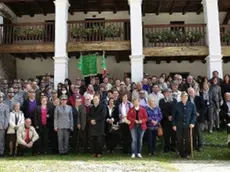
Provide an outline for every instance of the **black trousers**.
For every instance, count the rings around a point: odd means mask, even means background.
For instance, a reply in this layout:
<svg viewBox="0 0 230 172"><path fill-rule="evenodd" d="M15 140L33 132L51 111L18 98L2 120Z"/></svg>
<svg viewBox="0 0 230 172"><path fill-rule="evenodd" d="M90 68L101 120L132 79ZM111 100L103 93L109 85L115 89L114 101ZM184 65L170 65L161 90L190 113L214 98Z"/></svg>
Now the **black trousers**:
<svg viewBox="0 0 230 172"><path fill-rule="evenodd" d="M118 146L119 142L120 144L121 136L119 131L112 131L114 132L109 132L107 133L105 138L106 142L106 146L109 151L113 151L117 144Z"/></svg>
<svg viewBox="0 0 230 172"><path fill-rule="evenodd" d="M39 150L37 150L43 153L47 153L48 149L48 131L49 131L47 126L45 125L42 126L41 125L38 131L39 135Z"/></svg>
<svg viewBox="0 0 230 172"><path fill-rule="evenodd" d="M102 154L103 142L103 136L91 136L91 145L92 153L98 155L98 154Z"/></svg>
<svg viewBox="0 0 230 172"><path fill-rule="evenodd" d="M78 131L79 131L77 127L75 127L73 132L72 133L72 147L73 151L78 152L79 152L79 148L78 143L79 139L78 138Z"/></svg>
<svg viewBox="0 0 230 172"><path fill-rule="evenodd" d="M176 134L177 138L177 149L179 152L181 156L186 156L191 154L191 150L190 135L190 128L177 128Z"/></svg>
<svg viewBox="0 0 230 172"><path fill-rule="evenodd" d="M37 140L35 143L34 141L32 148L28 148L25 146L20 144L17 146L18 152L17 150L18 154L18 155L23 156L26 149L31 149L32 151L32 155L36 154L38 149L39 143Z"/></svg>
<svg viewBox="0 0 230 172"><path fill-rule="evenodd" d="M121 123L120 125L120 129L122 137L122 141L123 145L122 144L123 148L123 153L130 153L131 151L131 135L129 127L129 125L125 123Z"/></svg>
<svg viewBox="0 0 230 172"><path fill-rule="evenodd" d="M79 148L82 147L84 148L84 152L87 153L88 152L89 142L89 133L88 128L84 130L79 130L78 134L79 134L78 140L79 138L78 146Z"/></svg>
<svg viewBox="0 0 230 172"><path fill-rule="evenodd" d="M163 122L162 128L163 126L164 142L164 151L170 151L175 150L176 146L176 133L172 128L172 126L171 122L165 122L164 124Z"/></svg>
<svg viewBox="0 0 230 172"><path fill-rule="evenodd" d="M196 122L195 126L193 130L193 144L194 148L198 149L199 148L203 147L203 139L201 127L199 122Z"/></svg>

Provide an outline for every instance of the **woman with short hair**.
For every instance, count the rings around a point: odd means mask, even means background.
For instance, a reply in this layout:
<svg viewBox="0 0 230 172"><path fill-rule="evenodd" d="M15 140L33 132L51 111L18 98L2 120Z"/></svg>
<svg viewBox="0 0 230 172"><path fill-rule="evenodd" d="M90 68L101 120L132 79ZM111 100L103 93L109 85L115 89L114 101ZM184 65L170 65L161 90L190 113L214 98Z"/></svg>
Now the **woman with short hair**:
<svg viewBox="0 0 230 172"><path fill-rule="evenodd" d="M24 115L22 111L20 111L20 103L15 103L13 109L13 110L10 114L9 122L9 126L7 131L7 135L9 142L9 147L10 151L9 155L12 156L17 154L16 145L16 135L18 128L24 125ZM12 151L15 149L15 152Z"/></svg>

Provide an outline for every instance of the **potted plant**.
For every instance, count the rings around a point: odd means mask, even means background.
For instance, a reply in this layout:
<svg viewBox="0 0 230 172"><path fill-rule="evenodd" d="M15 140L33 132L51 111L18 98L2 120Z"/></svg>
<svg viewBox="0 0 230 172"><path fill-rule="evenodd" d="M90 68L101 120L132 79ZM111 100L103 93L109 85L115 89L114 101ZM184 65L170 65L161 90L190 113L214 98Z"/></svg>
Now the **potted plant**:
<svg viewBox="0 0 230 172"><path fill-rule="evenodd" d="M120 37L122 32L121 28L118 26L113 25L109 25L107 26L103 29L103 33L105 37L109 37L112 38L116 37Z"/></svg>
<svg viewBox="0 0 230 172"><path fill-rule="evenodd" d="M81 26L82 27L77 27L72 29L71 32L71 36L76 39L83 39L90 35L91 31L89 28L85 28Z"/></svg>
<svg viewBox="0 0 230 172"><path fill-rule="evenodd" d="M191 32L186 32L186 41L190 43L194 43L200 41L200 39L204 37L204 33L199 32L195 31L189 31Z"/></svg>
<svg viewBox="0 0 230 172"><path fill-rule="evenodd" d="M16 36L21 38L22 39L30 39L32 37L39 37L44 33L44 29L43 28L29 27L19 27L14 29L14 33Z"/></svg>
<svg viewBox="0 0 230 172"><path fill-rule="evenodd" d="M226 31L222 33L223 42L224 42L228 43L226 44L229 45L230 39L230 30Z"/></svg>
<svg viewBox="0 0 230 172"><path fill-rule="evenodd" d="M160 33L158 32L150 32L145 35L149 42L150 43L154 43L155 44L161 42L162 42L162 38Z"/></svg>

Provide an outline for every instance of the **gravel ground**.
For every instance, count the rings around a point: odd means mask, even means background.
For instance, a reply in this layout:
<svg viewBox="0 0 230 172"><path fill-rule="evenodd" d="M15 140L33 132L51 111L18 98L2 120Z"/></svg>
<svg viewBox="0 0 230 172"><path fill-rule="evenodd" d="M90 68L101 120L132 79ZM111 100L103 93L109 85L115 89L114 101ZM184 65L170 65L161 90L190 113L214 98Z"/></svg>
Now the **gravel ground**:
<svg viewBox="0 0 230 172"><path fill-rule="evenodd" d="M154 161L136 160L114 161L73 161L51 160L44 161L38 160L18 160L10 161L4 160L0 162L0 172L25 172L23 171L30 172L140 172L172 172L176 171L181 172L230 172L230 163L226 161L184 161L166 162Z"/></svg>

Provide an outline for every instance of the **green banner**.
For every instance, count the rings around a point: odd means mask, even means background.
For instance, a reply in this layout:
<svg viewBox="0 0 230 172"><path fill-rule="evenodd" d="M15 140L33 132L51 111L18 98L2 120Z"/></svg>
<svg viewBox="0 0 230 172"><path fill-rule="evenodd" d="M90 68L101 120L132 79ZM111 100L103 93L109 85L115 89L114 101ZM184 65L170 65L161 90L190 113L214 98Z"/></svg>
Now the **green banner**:
<svg viewBox="0 0 230 172"><path fill-rule="evenodd" d="M78 69L81 71L83 76L85 77L90 76L97 75L97 56L92 54L88 54L90 55L86 55L82 56L81 54L78 65Z"/></svg>

